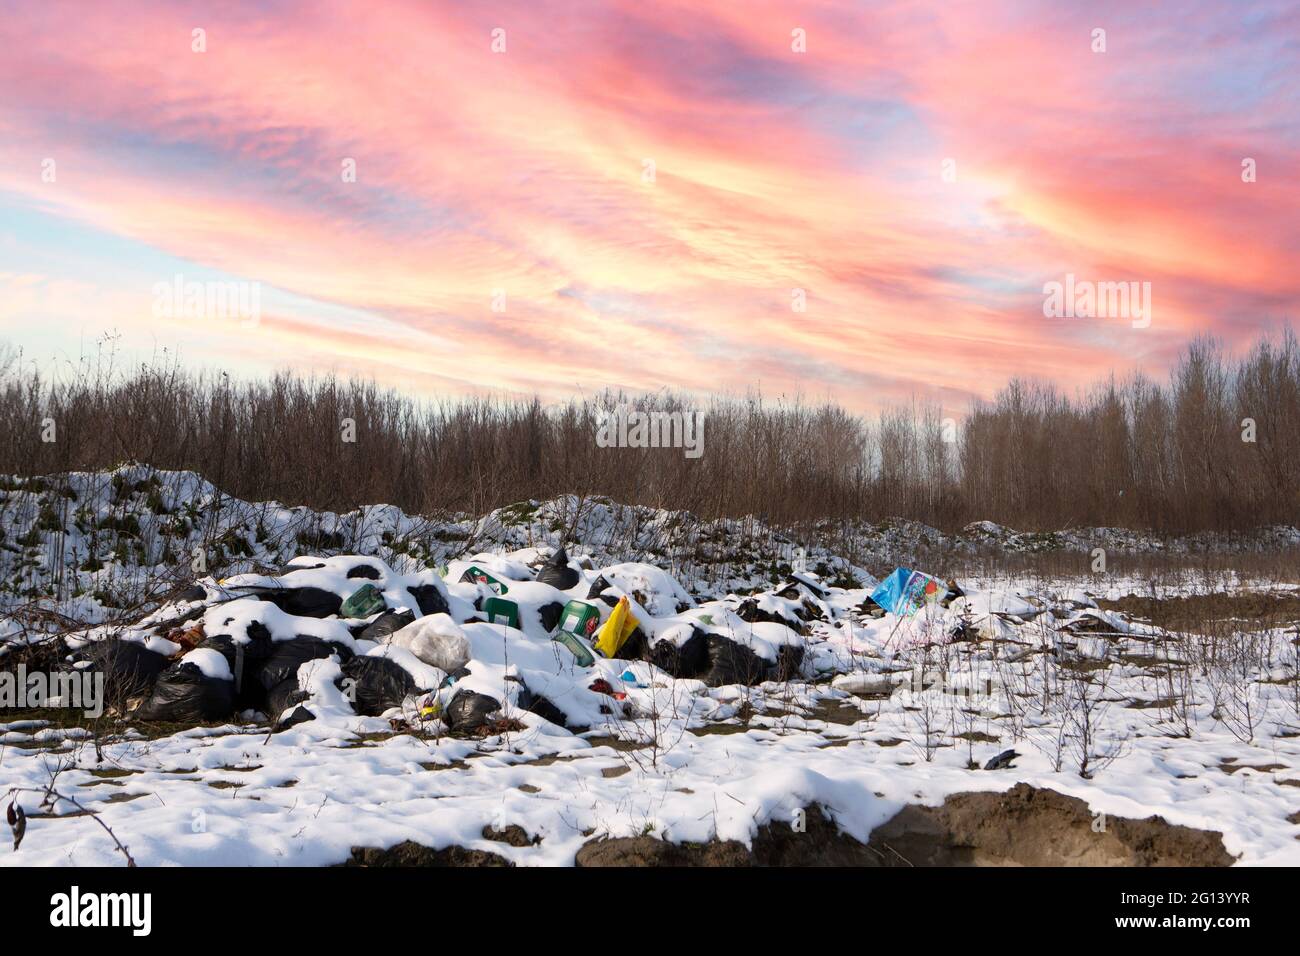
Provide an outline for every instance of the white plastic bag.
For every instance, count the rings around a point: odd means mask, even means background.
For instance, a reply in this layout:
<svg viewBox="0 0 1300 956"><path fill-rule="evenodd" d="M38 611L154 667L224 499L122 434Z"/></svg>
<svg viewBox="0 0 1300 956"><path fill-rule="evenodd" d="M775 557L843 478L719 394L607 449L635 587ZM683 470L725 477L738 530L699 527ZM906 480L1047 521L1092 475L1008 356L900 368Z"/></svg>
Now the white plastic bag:
<svg viewBox="0 0 1300 956"><path fill-rule="evenodd" d="M393 633L385 642L408 650L421 661L449 673L465 666L470 658L470 644L463 632L448 614L440 613L420 618Z"/></svg>

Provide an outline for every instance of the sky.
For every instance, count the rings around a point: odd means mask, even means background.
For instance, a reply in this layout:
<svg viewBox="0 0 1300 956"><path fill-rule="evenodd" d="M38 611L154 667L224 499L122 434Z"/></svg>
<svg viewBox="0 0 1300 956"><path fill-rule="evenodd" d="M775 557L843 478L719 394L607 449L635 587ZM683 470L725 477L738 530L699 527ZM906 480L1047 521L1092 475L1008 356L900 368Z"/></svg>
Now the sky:
<svg viewBox="0 0 1300 956"><path fill-rule="evenodd" d="M1163 374L1189 339L1209 332L1236 351L1298 317L1300 276L1300 4L1288 2L1132 3L700 0L338 3L0 2L0 339L40 367L61 367L107 340L131 361L161 354L247 378L279 369L360 375L417 395L510 394L562 401L608 387L830 399L862 412L918 398L960 409L1017 376L1050 380L1070 391L1113 372ZM1149 323L1125 315L1045 316L1045 286L1074 281L1149 283ZM238 283L249 309L188 309L164 293L177 283Z"/></svg>

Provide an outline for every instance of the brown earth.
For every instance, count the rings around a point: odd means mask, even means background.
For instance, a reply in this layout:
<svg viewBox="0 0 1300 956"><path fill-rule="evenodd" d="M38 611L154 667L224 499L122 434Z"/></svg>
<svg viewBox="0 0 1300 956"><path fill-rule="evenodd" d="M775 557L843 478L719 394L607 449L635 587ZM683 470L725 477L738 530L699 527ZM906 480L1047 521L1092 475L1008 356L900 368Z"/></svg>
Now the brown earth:
<svg viewBox="0 0 1300 956"><path fill-rule="evenodd" d="M1021 783L1005 793L965 793L952 795L941 807L909 806L871 834L870 846L889 852L889 865L936 866L1022 865L1027 866L1229 866L1235 861L1224 849L1221 833L1171 825L1158 815L1139 820L1115 817L1095 821L1085 801ZM1095 833L1094 822L1105 830Z"/></svg>
<svg viewBox="0 0 1300 956"><path fill-rule="evenodd" d="M1045 866L1229 866L1235 861L1225 850L1220 833L1172 825L1157 816L1141 819L1110 817L1096 822L1085 801L1022 783L1003 793L964 793L952 795L939 807L909 806L873 832L865 845L842 831L818 805L807 808L805 832L795 832L788 822L770 823L760 828L749 849L740 842L673 843L648 836L592 840L579 849L575 862L578 867ZM437 851L408 841L387 850L356 847L345 866L503 866L512 864L495 854L452 847ZM520 847L534 842L515 826L489 836Z"/></svg>
<svg viewBox="0 0 1300 956"><path fill-rule="evenodd" d="M1290 592L1270 593L1255 592L1225 593L1220 592L1173 598L1156 599L1148 596L1128 595L1117 600L1098 600L1098 605L1104 609L1118 611L1169 630L1198 633L1217 630L1214 625L1221 622L1231 622L1240 627L1258 630L1284 626L1300 621L1300 594Z"/></svg>
<svg viewBox="0 0 1300 956"><path fill-rule="evenodd" d="M806 833L795 833L787 822L760 827L751 851L734 841L678 846L648 837L602 840L586 844L577 854L577 866L1214 866L1226 866L1235 861L1223 848L1221 834L1174 826L1155 816L1142 820L1107 818L1103 832L1093 832L1094 818L1084 801L1022 783L1004 793L966 793L953 795L940 807L909 806L872 833L866 845L844 833L816 806L808 808Z"/></svg>
<svg viewBox="0 0 1300 956"><path fill-rule="evenodd" d="M408 840L386 849L354 847L350 860L338 865L349 867L507 867L515 865L497 854L453 846L438 851Z"/></svg>

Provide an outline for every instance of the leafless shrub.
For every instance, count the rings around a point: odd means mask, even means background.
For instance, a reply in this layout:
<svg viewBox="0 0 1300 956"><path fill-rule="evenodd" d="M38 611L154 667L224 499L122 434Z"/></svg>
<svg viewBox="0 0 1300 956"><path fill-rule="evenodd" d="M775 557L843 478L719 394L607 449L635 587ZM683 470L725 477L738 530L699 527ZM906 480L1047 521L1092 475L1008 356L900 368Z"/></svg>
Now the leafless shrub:
<svg viewBox="0 0 1300 956"><path fill-rule="evenodd" d="M1201 529L1233 531L1293 520L1300 479L1300 348L1290 330L1232 362L1209 340L1192 344L1165 387L1141 378L1106 382L1080 398L1068 399L1048 386L1013 381L992 402L977 404L955 434L932 404L888 409L873 422L833 405L753 398L699 401L664 393L634 397L611 391L545 409L537 399L471 398L424 402L364 381L279 374L262 381L236 382L223 374L185 371L173 358L121 369L111 342L76 363L38 371L10 350L0 375L0 473L31 476L111 467L128 460L198 472L232 495L344 511L365 503L391 502L411 513L481 512L516 501L570 493L692 511L704 518L753 515L789 527L803 526L831 544L849 540L864 516L914 518L948 530L985 518L1033 531L1082 526L1125 526L1175 533ZM598 416L622 402L649 411L696 411L705 413L705 455L687 460L679 449L608 449L595 444ZM41 441L41 421L57 422L58 441ZM355 421L357 441L339 439L344 418ZM1242 441L1241 422L1255 421L1254 441Z"/></svg>

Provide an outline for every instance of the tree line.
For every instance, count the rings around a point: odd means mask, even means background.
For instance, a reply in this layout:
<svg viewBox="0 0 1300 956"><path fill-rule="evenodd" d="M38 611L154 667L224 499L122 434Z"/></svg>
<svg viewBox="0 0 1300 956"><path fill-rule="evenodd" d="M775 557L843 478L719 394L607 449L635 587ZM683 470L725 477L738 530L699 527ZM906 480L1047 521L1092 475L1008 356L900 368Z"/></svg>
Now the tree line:
<svg viewBox="0 0 1300 956"><path fill-rule="evenodd" d="M413 513L480 512L517 501L569 493L694 512L703 518L752 515L794 528L828 520L917 519L949 531L985 518L1025 531L1113 525L1174 533L1300 523L1300 352L1288 328L1235 358L1208 337L1189 344L1164 382L1141 375L1108 379L1072 396L1045 382L1011 380L992 400L975 403L960 420L945 418L938 405L920 401L866 418L834 405L763 397L698 399L670 393L636 396L610 391L557 406L507 396L422 400L363 380L282 373L249 382L163 360L122 369L110 349L53 371L34 368L12 349L0 356L0 473L25 476L112 467L128 460L198 472L232 495L340 511L362 504L391 503ZM673 448L600 447L596 433L620 405L646 412L703 414L703 455L694 459Z"/></svg>

